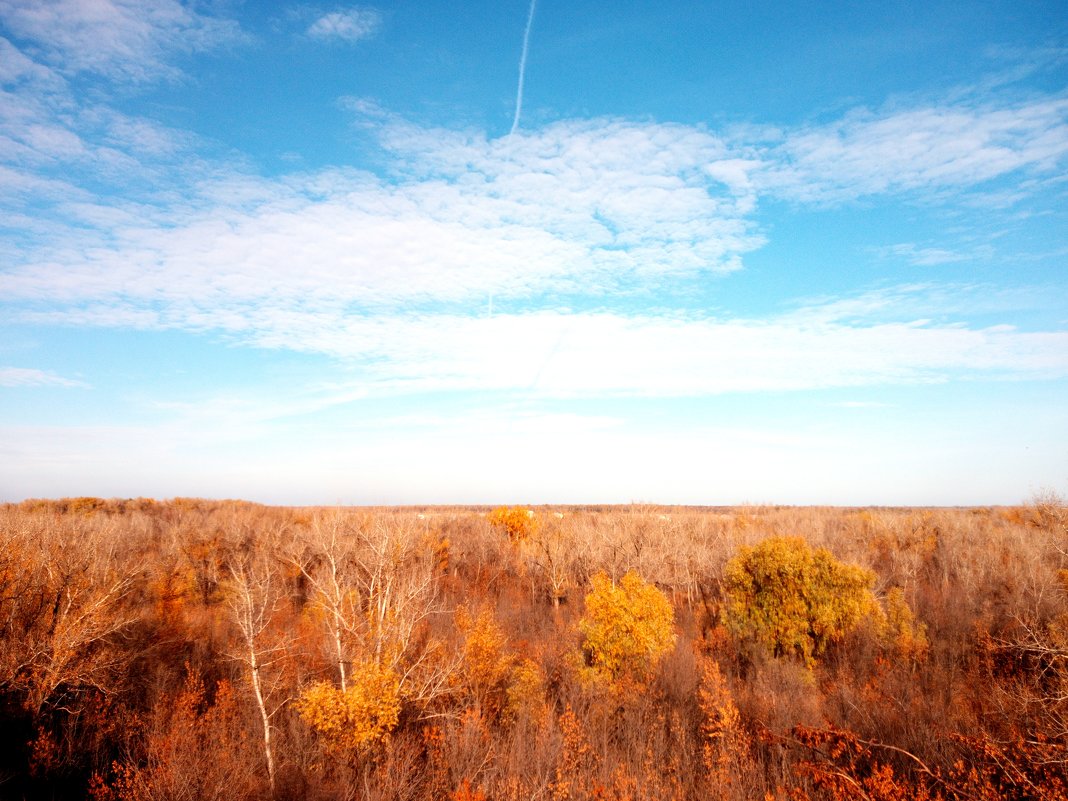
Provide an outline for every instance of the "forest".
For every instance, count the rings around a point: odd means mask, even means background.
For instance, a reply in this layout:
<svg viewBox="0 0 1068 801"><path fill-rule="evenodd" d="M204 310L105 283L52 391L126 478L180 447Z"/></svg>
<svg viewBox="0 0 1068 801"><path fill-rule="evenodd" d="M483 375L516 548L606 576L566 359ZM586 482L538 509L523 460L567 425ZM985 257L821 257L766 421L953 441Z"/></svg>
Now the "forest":
<svg viewBox="0 0 1068 801"><path fill-rule="evenodd" d="M408 801L643 799L871 799L1068 799L1068 509L1049 494L1017 507L972 508L672 507L513 507L287 508L233 501L71 498L0 505L0 798L114 801L161 799L354 799Z"/></svg>

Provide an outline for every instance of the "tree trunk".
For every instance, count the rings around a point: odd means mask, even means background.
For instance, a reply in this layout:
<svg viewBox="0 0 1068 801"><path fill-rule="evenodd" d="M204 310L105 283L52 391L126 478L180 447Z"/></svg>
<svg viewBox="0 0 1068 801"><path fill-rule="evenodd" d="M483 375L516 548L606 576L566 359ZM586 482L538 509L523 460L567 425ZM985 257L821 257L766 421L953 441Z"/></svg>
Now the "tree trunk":
<svg viewBox="0 0 1068 801"><path fill-rule="evenodd" d="M249 660L251 671L251 680L258 709L262 720L264 748L271 796L274 797L275 789L274 760L271 744L271 731L269 719L261 688L259 673L259 665L254 644L250 639L249 644Z"/></svg>

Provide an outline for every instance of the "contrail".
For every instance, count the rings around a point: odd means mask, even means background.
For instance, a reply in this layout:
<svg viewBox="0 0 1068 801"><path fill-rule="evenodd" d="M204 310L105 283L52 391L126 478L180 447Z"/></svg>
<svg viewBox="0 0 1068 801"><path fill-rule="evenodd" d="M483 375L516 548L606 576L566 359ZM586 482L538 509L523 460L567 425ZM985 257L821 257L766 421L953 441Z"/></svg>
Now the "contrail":
<svg viewBox="0 0 1068 801"><path fill-rule="evenodd" d="M518 127L522 106L524 82L529 40L530 33L535 12L536 0L531 0L523 41L521 56L519 67L519 75L514 117L509 136L515 133Z"/></svg>

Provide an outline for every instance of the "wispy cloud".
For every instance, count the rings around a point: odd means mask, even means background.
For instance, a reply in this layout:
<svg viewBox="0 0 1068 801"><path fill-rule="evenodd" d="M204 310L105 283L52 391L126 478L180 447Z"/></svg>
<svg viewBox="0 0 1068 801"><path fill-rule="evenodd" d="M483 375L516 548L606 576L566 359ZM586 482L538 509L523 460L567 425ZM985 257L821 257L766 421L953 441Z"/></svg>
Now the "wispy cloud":
<svg viewBox="0 0 1068 801"><path fill-rule="evenodd" d="M372 8L351 8L327 13L317 18L307 29L307 35L319 39L339 39L352 43L371 37L378 31L382 23L382 17L379 11Z"/></svg>
<svg viewBox="0 0 1068 801"><path fill-rule="evenodd" d="M1024 333L1009 329L898 322L806 325L793 318L713 320L690 320L602 313L571 314L535 313L481 319L436 316L343 322L317 337L309 330L303 344L351 360L371 391L402 392L489 390L515 390L553 397L613 395L696 396L734 392L805 390L819 388L924 383L971 377L1000 378L1047 378L1068 376L1068 332ZM280 346L294 329L262 334L264 345Z"/></svg>
<svg viewBox="0 0 1068 801"><path fill-rule="evenodd" d="M1041 287L1022 286L1007 288L981 283L949 283L927 281L888 286L845 295L806 298L799 301L795 310L782 317L809 326L845 324L856 325L904 322L927 325L934 319L944 325L955 325L978 315L989 317L1015 318L1019 312L1048 307L1048 290Z"/></svg>
<svg viewBox="0 0 1068 801"><path fill-rule="evenodd" d="M146 304L191 303L201 309L227 304L375 308L426 303L482 304L490 292L501 298L525 298L545 293L576 294L604 292L636 279L655 282L658 276L697 272L724 273L739 268L742 255L763 243L745 216L746 206L730 190L698 169L723 154L723 145L714 136L681 126L599 121L592 123L563 123L504 141L395 124L383 130L383 144L392 154L396 175L384 178L349 171L330 171L271 182L235 175L200 186L199 208L184 206L163 225L113 227L109 246L69 239L55 254L0 274L0 289L9 300L86 302L121 298Z"/></svg>
<svg viewBox="0 0 1068 801"><path fill-rule="evenodd" d="M30 368L0 367L0 387L51 387L84 388L88 386L85 382L62 377L48 371Z"/></svg>
<svg viewBox="0 0 1068 801"><path fill-rule="evenodd" d="M0 274L0 290L9 302L122 305L168 317L207 320L224 306L228 317L254 316L262 305L268 312L347 309L353 313L445 303L480 310L489 296L520 301L546 296L595 298L635 283L650 286L675 275L724 274L739 269L745 255L764 244L753 215L761 191L824 198L947 183L966 184L1022 165L1050 170L1068 147L1064 101L1049 100L1030 107L975 116L927 110L860 122L848 120L833 128L790 134L759 158L744 157L735 145L700 127L607 119L564 121L496 140L480 132L421 127L360 104L349 104L379 137L390 164L386 176L334 169L269 181L218 168L169 210L69 202L71 192L58 208L78 222L78 228ZM184 163L190 146L170 131L118 115L96 112L100 127L92 139L59 130L21 128L17 161L48 160L103 165ZM928 265L958 261L968 254L942 247L898 243L882 254ZM974 148L953 144L968 126L979 131ZM984 158L995 139L1001 166ZM947 127L919 123L931 118L955 120ZM23 171L20 175L39 181L40 170ZM808 154L778 161L784 152ZM23 191L48 190L30 182ZM914 146L906 129L920 132ZM109 232L103 242L93 226ZM1030 120L1014 127L1004 120Z"/></svg>
<svg viewBox="0 0 1068 801"><path fill-rule="evenodd" d="M0 7L0 20L15 37L28 41L41 58L64 74L93 73L120 81L141 82L178 76L178 70L171 62L172 55L207 50L240 37L239 27L234 21L206 15L177 0L56 0L44 3L33 0L6 0Z"/></svg>
<svg viewBox="0 0 1068 801"><path fill-rule="evenodd" d="M115 69L140 57L157 75L175 32L199 26L190 9L155 0L159 14L137 47L104 49L99 67L80 67L38 44L52 68L10 46L0 48L0 76L8 76L10 102L0 113L0 179L8 193L9 224L33 246L7 248L0 276L0 307L8 319L59 324L209 332L240 344L330 355L350 369L353 382L338 395L456 390L527 392L543 395L689 395L940 381L958 377L1035 378L1068 375L1068 334L972 326L963 307L942 303L956 288L907 288L810 303L791 312L762 318L655 315L616 299L620 292L651 291L680 277L725 277L765 242L756 217L763 197L817 203L843 202L881 193L913 193L936 201L1016 172L1049 180L1061 173L1068 150L1068 101L1058 96L998 107L961 100L941 106L854 111L835 122L761 134L721 134L703 126L616 119L564 120L494 139L483 132L416 125L363 100L344 104L380 145L381 173L334 169L263 179L232 160L206 158L192 137L102 106L82 106L63 82L72 69ZM897 243L880 254L930 266L963 260L969 253L936 244ZM364 8L321 16L323 36L353 36L373 25ZM4 10L25 31L37 31L33 3L14 3ZM106 199L93 187L142 176L144 191L123 185L119 200ZM104 2L100 14L124 15L127 5ZM80 28L72 23L56 40L73 42ZM53 215L23 213L35 204L49 208ZM484 314L490 294L496 299L496 315ZM334 400L295 400L298 408Z"/></svg>
<svg viewBox="0 0 1068 801"><path fill-rule="evenodd" d="M755 148L762 166L755 179L763 190L801 202L835 202L883 193L924 191L936 194L948 189L970 188L1018 170L1055 172L1068 154L1068 97L1051 97L1013 105L990 105L972 101L879 111L856 109L838 121L768 134Z"/></svg>
<svg viewBox="0 0 1068 801"><path fill-rule="evenodd" d="M7 39L0 35L0 85L7 86L30 85L39 90L61 87L64 81L48 67L38 63L22 52Z"/></svg>
<svg viewBox="0 0 1068 801"><path fill-rule="evenodd" d="M0 37L0 228L6 228L8 237L0 249L18 240L18 252L29 253L40 244L66 241L72 238L106 240L111 229L134 221L158 220L167 207L186 207L202 179L219 171L219 163L209 165L202 152L206 144L191 133L171 128L149 119L123 113L106 104L106 91L87 93L75 90L73 82L54 69L31 59L8 40ZM17 256L6 260L6 264L15 264Z"/></svg>
<svg viewBox="0 0 1068 801"><path fill-rule="evenodd" d="M325 397L295 399L293 408L312 408L361 396L437 392L518 392L542 397L621 396L698 396L737 392L776 391L924 383L973 378L1017 380L1068 377L1068 331L1022 332L1010 326L973 327L958 319L937 323L913 317L914 308L898 308L896 318L876 307L874 319L858 315L865 302L861 298L852 309L841 302L806 308L768 319L697 319L602 312L534 312L483 317L448 314L354 316L345 312L261 306L255 309L207 308L184 304L160 312L105 306L61 313L28 313L23 319L39 323L215 331L252 346L324 354L338 359L351 379L342 386L331 386Z"/></svg>
<svg viewBox="0 0 1068 801"><path fill-rule="evenodd" d="M875 409L890 408L892 404L874 401L842 401L829 404L830 406L838 408L855 409Z"/></svg>
<svg viewBox="0 0 1068 801"><path fill-rule="evenodd" d="M872 249L874 253L882 258L900 259L917 266L930 266L979 260L989 260L993 254L993 248L989 246L982 246L966 251L935 247L925 247L912 243L898 243Z"/></svg>

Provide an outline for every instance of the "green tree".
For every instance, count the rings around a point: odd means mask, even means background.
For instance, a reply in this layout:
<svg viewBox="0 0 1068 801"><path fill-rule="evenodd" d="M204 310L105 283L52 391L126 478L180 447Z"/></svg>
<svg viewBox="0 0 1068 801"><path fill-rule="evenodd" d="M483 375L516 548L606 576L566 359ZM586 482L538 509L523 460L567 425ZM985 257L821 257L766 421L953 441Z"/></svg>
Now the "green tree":
<svg viewBox="0 0 1068 801"><path fill-rule="evenodd" d="M725 580L726 595L725 622L736 638L765 645L776 656L796 656L810 666L829 644L839 641L868 615L881 616L872 591L876 574L862 567L841 562L824 548L814 549L801 537L773 537L751 547L743 547L726 565Z"/></svg>
<svg viewBox="0 0 1068 801"><path fill-rule="evenodd" d="M627 679L647 681L661 660L674 646L673 608L667 597L653 585L645 582L635 572L628 572L616 585L603 572L593 577L591 591L585 598L585 612L578 625L584 637L583 649L589 665L595 676L614 682Z"/></svg>

